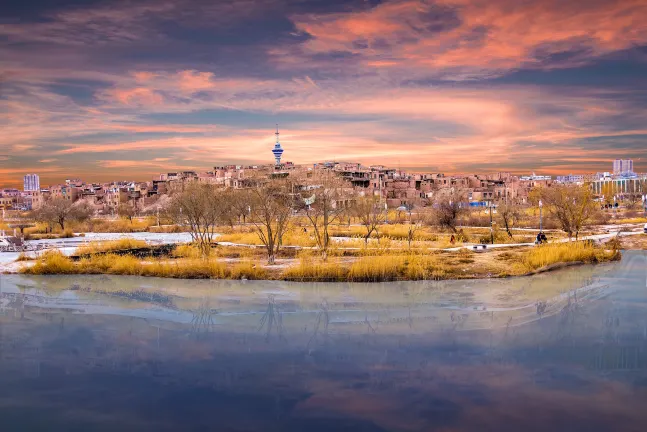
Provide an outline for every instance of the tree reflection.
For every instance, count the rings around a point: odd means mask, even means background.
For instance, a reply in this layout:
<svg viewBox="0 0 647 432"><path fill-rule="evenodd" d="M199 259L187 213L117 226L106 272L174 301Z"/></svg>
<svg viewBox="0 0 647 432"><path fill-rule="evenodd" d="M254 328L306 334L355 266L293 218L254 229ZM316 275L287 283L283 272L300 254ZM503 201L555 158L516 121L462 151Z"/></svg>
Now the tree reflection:
<svg viewBox="0 0 647 432"><path fill-rule="evenodd" d="M277 336L281 339L283 339L283 328L282 315L279 307L276 303L274 294L270 294L268 297L268 304L265 312L260 321L258 331L261 331L265 326L266 330L265 340L269 341L272 331L275 330Z"/></svg>
<svg viewBox="0 0 647 432"><path fill-rule="evenodd" d="M215 325L213 316L217 314L217 310L211 309L210 298L205 298L200 304L197 309L193 311L193 317L191 323L191 332L197 335L211 332Z"/></svg>
<svg viewBox="0 0 647 432"><path fill-rule="evenodd" d="M329 315L329 304L325 298L320 305L320 309L317 315L314 330L312 335L309 340L307 346L308 351L315 340L316 340L321 331L324 341L327 341L328 337L328 328L330 320Z"/></svg>

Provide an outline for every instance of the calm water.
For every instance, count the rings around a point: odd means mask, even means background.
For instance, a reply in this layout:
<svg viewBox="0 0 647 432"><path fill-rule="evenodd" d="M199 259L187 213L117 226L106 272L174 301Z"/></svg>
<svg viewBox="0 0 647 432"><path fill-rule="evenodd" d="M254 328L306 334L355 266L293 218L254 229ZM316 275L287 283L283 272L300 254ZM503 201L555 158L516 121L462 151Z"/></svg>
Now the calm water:
<svg viewBox="0 0 647 432"><path fill-rule="evenodd" d="M105 276L44 277L0 276L0 431L77 430L372 431L647 431L647 255L629 251L621 263L573 268L529 278L485 281L416 282L385 284L294 284L278 282L187 281Z"/></svg>

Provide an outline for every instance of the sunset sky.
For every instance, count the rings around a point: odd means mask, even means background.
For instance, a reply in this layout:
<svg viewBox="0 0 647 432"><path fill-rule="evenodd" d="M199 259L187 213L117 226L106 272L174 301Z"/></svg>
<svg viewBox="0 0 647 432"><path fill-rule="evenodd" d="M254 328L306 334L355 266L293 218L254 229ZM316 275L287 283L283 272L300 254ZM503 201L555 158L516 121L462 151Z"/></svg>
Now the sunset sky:
<svg viewBox="0 0 647 432"><path fill-rule="evenodd" d="M186 169L206 170L224 163L271 163L275 122L280 125L285 160L301 164L333 159L449 173L506 171L551 174L610 171L612 158L634 158L636 171L647 172L647 1L559 0L384 0L154 0L150 1L4 0L0 18L0 186L18 186L26 172L40 173L43 185L76 176L88 181L149 180L154 173Z"/></svg>

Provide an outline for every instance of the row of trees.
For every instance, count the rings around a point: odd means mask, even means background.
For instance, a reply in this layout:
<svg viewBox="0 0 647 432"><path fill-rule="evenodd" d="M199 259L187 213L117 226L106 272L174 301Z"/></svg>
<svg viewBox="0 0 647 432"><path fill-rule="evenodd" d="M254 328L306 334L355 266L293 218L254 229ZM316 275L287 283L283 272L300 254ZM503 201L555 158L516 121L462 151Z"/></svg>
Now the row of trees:
<svg viewBox="0 0 647 432"><path fill-rule="evenodd" d="M242 189L223 189L212 185L196 183L186 185L182 190L173 192L170 204L166 210L168 217L176 223L190 227L192 237L205 258L209 253L216 227L220 225L233 225L238 222L250 223L267 252L268 262L273 264L289 227L293 213L299 212L307 220L323 258L326 259L330 246L330 226L340 222L343 215L349 214L350 208L346 204L349 200L349 191L341 179L332 174L323 174L309 187L302 187L302 182L295 179L279 178L268 181L259 179L253 187Z"/></svg>
<svg viewBox="0 0 647 432"><path fill-rule="evenodd" d="M223 189L209 184L195 183L184 185L181 190L172 191L170 201L163 210L164 215L176 224L187 226L194 242L199 248L203 256L209 256L217 226L250 223L266 250L269 264L274 262L295 212L302 215L309 227L323 259L327 258L331 243L330 228L346 218L353 217L365 228L364 239L366 244L373 235L379 236L379 231L387 219L380 197L360 195L333 173L320 173L318 178L308 180L291 178L257 179L252 187L244 189ZM535 190L530 199L536 203L541 200L547 212L569 236L577 239L582 228L589 223L599 209L589 188L574 186L555 186ZM459 190L450 190L437 194L430 209L408 209L409 221L408 243L410 248L417 230L423 225L435 225L456 233L458 221L468 212L465 194ZM51 199L33 214L36 221L48 223L51 230L57 224L63 231L68 221L84 221L92 217L94 212L91 205L82 201L75 203L65 199ZM525 215L524 209L515 202L498 204L497 217L511 238L513 229ZM125 217L132 218L133 214L126 212Z"/></svg>
<svg viewBox="0 0 647 432"><path fill-rule="evenodd" d="M323 259L327 258L331 242L330 231L332 225L340 223L348 217L353 217L365 228L364 239L366 244L372 235L379 236L379 231L387 216L378 197L357 195L339 179L332 175L321 177L309 187L302 187L302 183L284 179L258 182L255 188L236 190L219 188L204 184L188 184L183 190L174 194L167 212L175 223L189 226L193 239L206 257L209 253L216 226L227 224L233 225L240 221L250 223L266 250L269 264L274 262L295 212L302 215L309 227ZM599 209L589 188L576 186L556 186L537 190L533 197L535 201L541 200L545 210L569 237L577 239L581 230L590 222ZM409 208L409 248L418 228L425 225L434 225L456 232L459 219L469 211L463 192L457 190L443 194L439 194L430 209L413 213ZM512 239L512 230L525 216L524 208L515 202L500 203L497 208L497 218Z"/></svg>

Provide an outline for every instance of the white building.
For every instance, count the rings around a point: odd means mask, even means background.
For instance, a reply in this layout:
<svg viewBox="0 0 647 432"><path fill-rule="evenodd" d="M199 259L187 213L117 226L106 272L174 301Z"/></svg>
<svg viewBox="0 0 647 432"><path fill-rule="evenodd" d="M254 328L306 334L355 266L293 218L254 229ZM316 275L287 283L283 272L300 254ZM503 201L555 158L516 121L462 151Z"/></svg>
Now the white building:
<svg viewBox="0 0 647 432"><path fill-rule="evenodd" d="M585 179L583 175L578 175L570 174L566 176L557 176L556 180L558 183L569 184L579 184L579 185L583 184Z"/></svg>
<svg viewBox="0 0 647 432"><path fill-rule="evenodd" d="M547 181L552 180L552 176L540 175L536 175L533 171L532 175L528 176L522 176L521 175L520 180L525 181Z"/></svg>
<svg viewBox="0 0 647 432"><path fill-rule="evenodd" d="M633 173L633 160L628 160L616 159L613 163L613 173L616 175L620 175L624 174Z"/></svg>
<svg viewBox="0 0 647 432"><path fill-rule="evenodd" d="M39 191L40 189L40 183L39 176L36 174L28 174L24 176L24 191L27 192L32 192Z"/></svg>

